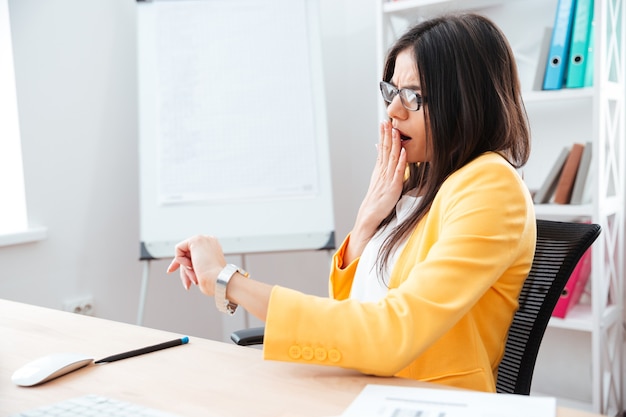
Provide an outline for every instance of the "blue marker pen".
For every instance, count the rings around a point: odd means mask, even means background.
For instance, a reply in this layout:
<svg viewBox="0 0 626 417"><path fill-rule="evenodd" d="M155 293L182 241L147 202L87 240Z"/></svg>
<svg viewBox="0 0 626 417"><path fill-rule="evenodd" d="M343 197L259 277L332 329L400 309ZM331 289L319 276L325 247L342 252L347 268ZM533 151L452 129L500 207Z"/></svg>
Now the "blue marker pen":
<svg viewBox="0 0 626 417"><path fill-rule="evenodd" d="M95 364L112 362L132 357L141 355L168 348L185 344L189 343L189 338L186 336L181 338L158 344L122 353L103 358L98 360L94 362Z"/></svg>

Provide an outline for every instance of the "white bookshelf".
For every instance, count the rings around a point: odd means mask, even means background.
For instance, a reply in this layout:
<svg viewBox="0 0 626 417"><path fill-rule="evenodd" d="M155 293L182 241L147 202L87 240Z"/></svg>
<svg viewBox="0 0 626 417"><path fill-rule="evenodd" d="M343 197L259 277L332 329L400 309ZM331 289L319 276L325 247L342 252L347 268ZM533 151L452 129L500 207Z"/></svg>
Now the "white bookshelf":
<svg viewBox="0 0 626 417"><path fill-rule="evenodd" d="M587 202L580 205L564 205L548 204L536 205L537 217L559 220L589 220L602 226L602 233L593 246L590 294L586 303L575 306L564 319L552 318L549 327L560 330L585 333L590 336L583 339L592 341L586 347L591 357L590 403L581 408L610 416L623 415L623 377L622 373L624 272L624 209L626 137L625 122L625 45L625 0L595 0L594 15L596 30L594 49L594 87L553 91L532 91L537 65L545 65L538 56L544 28L553 25L558 0L402 0L392 1L378 0L379 19L377 31L379 74L388 48L408 27L424 19L446 12L458 10L474 10L493 19L505 32L516 55L525 102L531 124L532 146L531 158L522 172L529 188L538 188L562 147L574 143L592 142L591 184ZM579 398L561 398L561 402L574 401L581 402ZM381 117L385 117L384 105L380 104ZM568 346L556 347L567 351Z"/></svg>

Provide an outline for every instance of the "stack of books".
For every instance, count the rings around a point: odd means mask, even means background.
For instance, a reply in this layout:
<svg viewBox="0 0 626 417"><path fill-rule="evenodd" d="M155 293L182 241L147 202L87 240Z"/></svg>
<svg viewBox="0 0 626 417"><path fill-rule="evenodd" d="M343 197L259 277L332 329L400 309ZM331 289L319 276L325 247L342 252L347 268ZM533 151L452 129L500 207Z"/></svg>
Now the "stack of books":
<svg viewBox="0 0 626 417"><path fill-rule="evenodd" d="M545 204L549 203L562 204L582 204L586 202L586 191L589 186L589 174L591 162L592 143L588 142L584 144L576 143L571 146L565 146L554 163L548 175L541 186L533 195L533 200L535 204Z"/></svg>
<svg viewBox="0 0 626 417"><path fill-rule="evenodd" d="M546 28L543 39L534 87L535 90L558 90L564 88L577 88L593 86L593 48L594 26L593 22L594 0L559 0L553 28Z"/></svg>

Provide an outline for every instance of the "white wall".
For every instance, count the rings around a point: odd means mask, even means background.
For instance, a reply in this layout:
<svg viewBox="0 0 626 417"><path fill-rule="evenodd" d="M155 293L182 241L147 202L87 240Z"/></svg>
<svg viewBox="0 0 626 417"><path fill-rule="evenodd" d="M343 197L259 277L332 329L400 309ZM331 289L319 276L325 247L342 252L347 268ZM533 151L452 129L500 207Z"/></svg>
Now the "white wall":
<svg viewBox="0 0 626 417"><path fill-rule="evenodd" d="M93 295L96 317L135 323L143 265L139 260L137 105L135 0L9 0L13 39L29 218L32 224L48 226L48 238L40 242L0 248L0 297L60 309L64 301L85 295ZM368 182L377 138L377 110L375 0L320 0L336 227L339 241L348 232ZM213 301L193 290L185 293L176 276L168 276L164 273L168 260L150 263L150 281L143 325L221 340L223 317L216 312ZM287 285L309 293L323 295L327 293L328 253L314 251L246 256L246 266L257 279Z"/></svg>
<svg viewBox="0 0 626 417"><path fill-rule="evenodd" d="M63 300L88 293L95 297L99 313L109 318L128 321L136 298L139 266L136 260L137 212L136 87L134 38L135 34L132 1L110 1L87 2L75 1L20 1L9 1L13 38L28 209L31 223L47 226L49 237L45 241L1 249L0 297L60 308Z"/></svg>

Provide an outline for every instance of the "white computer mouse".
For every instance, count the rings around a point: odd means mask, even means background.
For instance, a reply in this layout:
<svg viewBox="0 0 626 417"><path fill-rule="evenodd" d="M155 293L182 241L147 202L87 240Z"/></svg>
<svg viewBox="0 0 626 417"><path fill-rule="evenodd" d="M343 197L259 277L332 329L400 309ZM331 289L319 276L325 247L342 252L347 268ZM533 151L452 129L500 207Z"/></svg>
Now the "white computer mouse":
<svg viewBox="0 0 626 417"><path fill-rule="evenodd" d="M24 365L14 372L12 376L13 383L20 386L31 386L38 385L86 366L93 362L93 358L89 356L77 353L55 353L37 359Z"/></svg>

